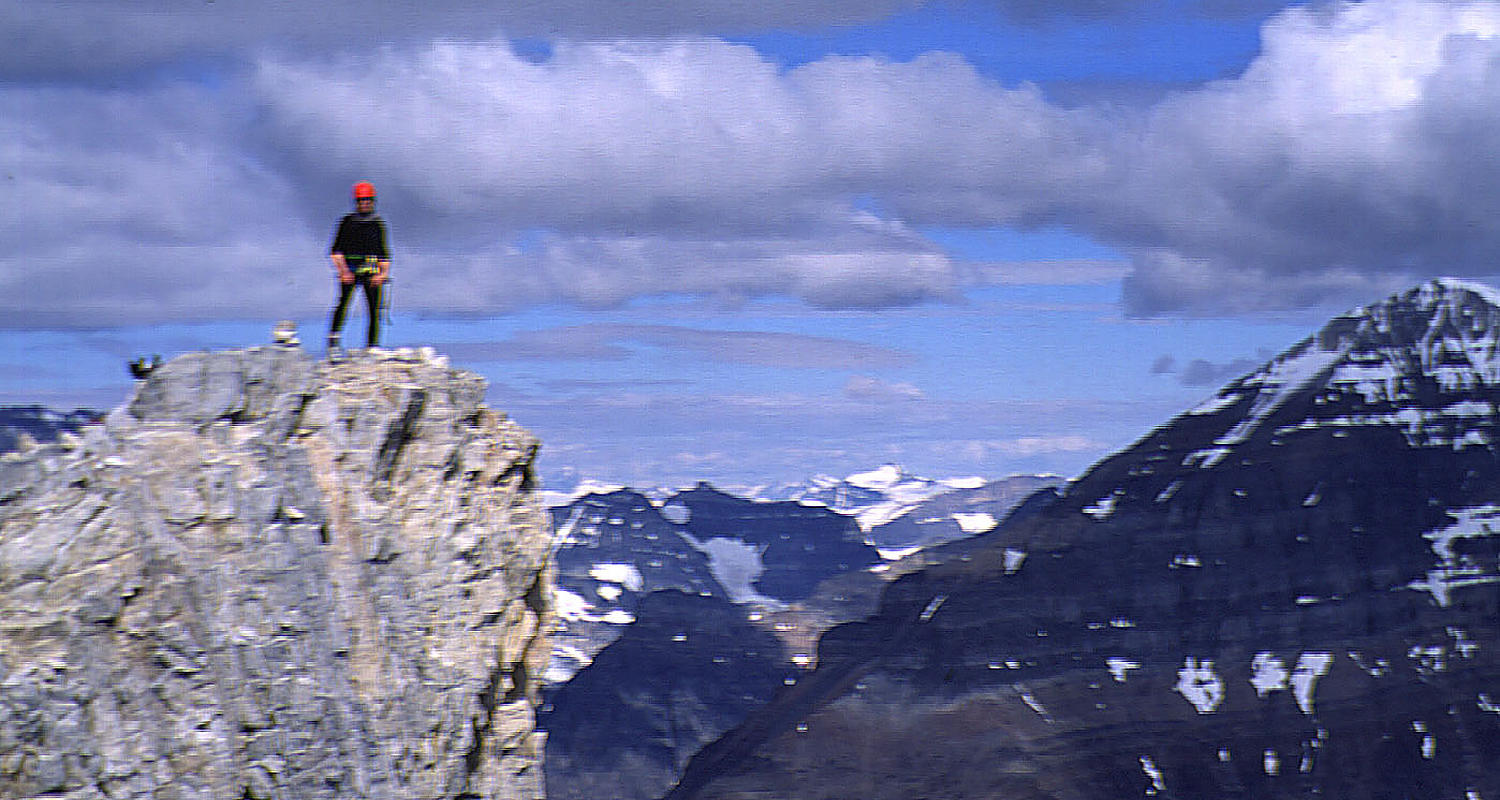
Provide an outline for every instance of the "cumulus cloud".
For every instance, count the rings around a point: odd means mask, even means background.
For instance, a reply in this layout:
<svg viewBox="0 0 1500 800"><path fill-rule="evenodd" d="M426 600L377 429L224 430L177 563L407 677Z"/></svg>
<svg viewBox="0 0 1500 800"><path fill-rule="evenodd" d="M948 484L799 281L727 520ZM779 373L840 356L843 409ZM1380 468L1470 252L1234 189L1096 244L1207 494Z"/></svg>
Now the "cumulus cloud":
<svg viewBox="0 0 1500 800"><path fill-rule="evenodd" d="M1241 76L1166 99L1144 120L1130 158L1120 158L1119 190L1093 209L1099 230L1134 246L1135 271L1126 284L1126 301L1137 313L1237 313L1375 292L1431 274L1494 275L1491 255L1500 241L1496 220L1500 166L1474 154L1494 152L1500 111L1500 7L1492 3L1372 0L1320 10L1292 8L1264 26L1262 53Z"/></svg>
<svg viewBox="0 0 1500 800"><path fill-rule="evenodd" d="M544 63L529 62L505 44L441 44L316 62L267 59L256 72L213 86L184 81L146 90L12 87L3 96L19 146L4 154L9 199L30 209L21 248L5 252L14 286L7 323L79 325L231 315L283 315L318 292L285 281L326 279L321 253L351 176L376 179L392 228L403 308L485 313L556 300L601 308L646 294L683 293L739 298L780 294L828 308L869 308L955 298L965 279L959 265L899 217L873 215L855 202L862 195L947 196L954 157L969 153L960 192L973 195L989 179L1025 186L1043 155L1067 147L1037 120L1054 116L1036 91L995 86L956 57L936 55L905 64L836 57L785 73L748 47L695 38L668 42L565 45ZM107 259L115 266L106 281L80 281L77 277ZM983 128L1009 119L1016 124L998 133ZM244 271L248 259L273 269Z"/></svg>
<svg viewBox="0 0 1500 800"><path fill-rule="evenodd" d="M703 39L634 47L602 43L564 47L543 65L484 47L435 48L404 67L457 93L425 128L458 162L425 184L499 210L527 208L538 223L570 230L570 221L638 233L621 241L585 231L548 247L541 273L552 288L595 303L661 283L703 292L694 275L734 295L784 291L822 305L872 306L950 297L966 283L1004 282L1003 272L956 264L912 234L907 225L1061 225L1116 246L1132 259L1123 297L1132 314L1254 314L1270 309L1369 299L1435 273L1488 277L1500 236L1500 167L1473 155L1498 150L1500 5L1423 0L1373 0L1287 10L1264 26L1262 54L1240 76L1174 94L1141 113L1102 108L1061 109L1026 87L1002 88L956 57L934 54L906 63L834 57L784 72L748 48ZM321 75L304 67L272 63L262 72L274 117L334 123L316 110L330 86L378 97L355 71ZM388 130L402 131L403 164L431 175L432 160L404 148L424 135L401 126L435 91L430 87L390 102ZM398 155L368 131L360 141L331 149L332 163L367 170ZM849 209L852 196L878 197L888 217L880 221ZM652 254L631 265L624 253Z"/></svg>
<svg viewBox="0 0 1500 800"><path fill-rule="evenodd" d="M912 223L1013 218L1057 186L1049 165L1065 162L1064 179L1092 170L1067 113L1051 108L1034 88L1008 89L986 79L958 57L934 53L903 64L868 58L828 58L787 72L748 47L705 38L665 42L564 44L544 63L533 63L501 45L439 43L414 55L389 49L370 61L349 58L327 63L267 61L255 75L269 153L319 152L286 166L305 174L308 185L333 186L340 175L380 175L418 212L418 249L436 254L460 244L466 249L440 261L481 262L454 301L483 308L560 299L601 307L643 294L673 292L743 297L785 293L830 308L879 307L953 298L975 275L913 230ZM883 217L861 209L856 199L873 196L896 211ZM519 251L507 239L521 230L547 230Z"/></svg>
<svg viewBox="0 0 1500 800"><path fill-rule="evenodd" d="M0 223L0 313L5 327L95 327L125 322L199 318L275 307L287 312L308 310L298 292L310 288L312 278L285 273L287 254L320 250L307 230L285 214L294 193L285 177L271 172L232 144L245 115L200 88L171 86L144 92L98 91L80 88L0 88L0 196L6 211Z"/></svg>
<svg viewBox="0 0 1500 800"><path fill-rule="evenodd" d="M1242 75L1174 93L1146 109L1103 106L1058 107L1034 87L1000 85L954 54L929 53L906 62L834 56L786 70L750 47L682 33L653 39L558 39L546 58L528 58L492 31L476 5L445 2L410 18L410 33L378 46L313 55L298 46L255 49L256 20L201 22L198 10L174 12L180 27L86 1L70 6L123 46L174 52L171 35L202 46L213 39L193 26L222 26L230 47L251 47L253 66L210 74L185 67L136 84L10 82L0 89L0 197L11 211L0 225L0 324L81 326L229 315L253 317L320 312L328 273L321 253L351 179L375 179L392 229L403 308L490 314L546 301L605 307L643 295L790 296L827 308L869 308L954 299L972 285L1033 280L1046 269L965 264L919 234L923 226L1061 227L1112 246L1131 259L1123 299L1132 314L1241 314L1328 302L1363 301L1433 273L1489 278L1500 242L1500 161L1476 156L1500 149L1500 6L1486 2L1370 0L1286 10L1264 26L1262 52ZM887 15L902 2L799 5L808 20ZM3 18L79 36L68 16L12 2ZM1112 279L1119 266L1075 264L1069 282ZM719 6L669 4L663 15L737 14ZM398 25L405 14L361 4L372 25ZM493 13L495 26L520 25L528 5ZM466 36L449 42L438 29L462 25Z"/></svg>
<svg viewBox="0 0 1500 800"><path fill-rule="evenodd" d="M890 221L881 224L846 207L851 196L870 196L905 210L904 220L943 221L955 213L986 222L1019 212L1055 190L1059 179L1097 177L1099 165L1065 112L1050 107L1035 88L1008 89L986 79L956 55L930 54L902 64L870 58L831 57L786 72L751 48L708 38L648 43L563 44L546 63L531 63L504 45L437 44L414 55L388 50L376 57L320 62L265 62L255 81L277 149L318 152L305 166L342 175L352 172L388 175L424 207L506 220L524 212L528 223L562 230L694 232L707 226L741 235L839 230L916 246L918 238ZM1064 161L1074 164L1060 176L1051 174Z"/></svg>

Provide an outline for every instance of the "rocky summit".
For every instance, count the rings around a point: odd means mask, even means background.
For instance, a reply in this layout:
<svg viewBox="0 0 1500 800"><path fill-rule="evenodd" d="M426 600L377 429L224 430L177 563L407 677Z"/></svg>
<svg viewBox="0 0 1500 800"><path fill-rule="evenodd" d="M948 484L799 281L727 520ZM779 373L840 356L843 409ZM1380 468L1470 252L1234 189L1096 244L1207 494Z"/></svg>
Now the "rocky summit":
<svg viewBox="0 0 1500 800"><path fill-rule="evenodd" d="M242 350L182 355L158 367L101 423L0 459L0 798L302 799L541 798L543 736L534 726L551 616L550 522L532 483L537 440L483 403L484 381L427 350L370 350L335 363L319 361L290 343Z"/></svg>
<svg viewBox="0 0 1500 800"><path fill-rule="evenodd" d="M1500 795L1500 293L1444 279L1349 313L1090 470L1055 499L977 539L949 546L947 559L891 583L872 619L832 629L819 642L818 667L694 757L670 798L711 798L1116 800L1138 796L1200 800L1306 798L1476 800Z"/></svg>

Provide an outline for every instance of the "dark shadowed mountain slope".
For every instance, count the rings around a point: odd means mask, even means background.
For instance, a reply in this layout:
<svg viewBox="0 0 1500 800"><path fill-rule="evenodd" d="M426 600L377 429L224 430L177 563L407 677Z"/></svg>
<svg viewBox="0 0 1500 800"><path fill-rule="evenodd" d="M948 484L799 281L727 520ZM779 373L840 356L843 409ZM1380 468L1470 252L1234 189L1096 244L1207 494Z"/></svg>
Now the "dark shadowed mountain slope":
<svg viewBox="0 0 1500 800"><path fill-rule="evenodd" d="M27 437L33 442L44 443L55 441L62 433L73 433L90 424L101 422L103 413L80 408L69 412L59 412L37 405L0 407L0 453L15 451Z"/></svg>
<svg viewBox="0 0 1500 800"><path fill-rule="evenodd" d="M789 502L765 502L736 497L704 484L657 502L628 489L586 495L551 511L560 536L556 554L559 616L563 626L554 640L554 657L547 677L552 684L563 683L636 619L636 607L642 596L662 589L718 598L766 610L787 610L800 601L811 601L826 580L882 563L878 551L863 542L855 520L825 508Z"/></svg>
<svg viewBox="0 0 1500 800"><path fill-rule="evenodd" d="M709 559L680 534L677 526L662 516L652 501L638 493L625 489L588 495L550 511L560 538L555 555L559 627L553 638L553 656L546 675L550 684L564 683L635 621L640 598L653 591L674 590L692 594L724 596L724 590L711 573Z"/></svg>
<svg viewBox="0 0 1500 800"><path fill-rule="evenodd" d="M690 757L701 747L744 719L750 710L766 703L783 682L799 671L792 666L779 638L747 622L743 609L721 598L660 591L642 597L636 622L570 681L549 691L539 724L549 732L546 773L549 799L652 798L669 789Z"/></svg>
<svg viewBox="0 0 1500 800"><path fill-rule="evenodd" d="M1500 538L1500 415L1500 295L1484 287L1439 280L1346 316L1089 471L1051 505L975 541L960 556L892 583L875 618L833 630L821 639L818 669L694 758L672 798L1060 798L1098 800L1150 796L1188 799L1337 797L1465 800L1500 797Z"/></svg>
<svg viewBox="0 0 1500 800"><path fill-rule="evenodd" d="M663 510L680 509L684 525L700 544L720 540L759 552L758 574L748 580L754 591L776 601L788 602L807 598L821 581L839 574L879 564L882 560L874 548L864 543L860 529L853 520L825 508L800 505L793 502L756 502L724 493L703 482L695 488L675 495Z"/></svg>

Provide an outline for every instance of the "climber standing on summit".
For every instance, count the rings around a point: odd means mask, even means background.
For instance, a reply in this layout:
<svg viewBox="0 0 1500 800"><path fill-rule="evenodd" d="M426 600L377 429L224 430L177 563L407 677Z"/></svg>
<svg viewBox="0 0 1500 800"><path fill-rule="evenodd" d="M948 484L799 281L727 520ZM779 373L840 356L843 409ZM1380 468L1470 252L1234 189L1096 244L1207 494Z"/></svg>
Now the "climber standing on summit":
<svg viewBox="0 0 1500 800"><path fill-rule="evenodd" d="M328 340L330 355L339 350L341 332L350 298L357 286L363 287L369 313L367 346L378 346L382 286L389 280L390 262L384 222L374 211L376 193L372 183L361 181L353 186L355 211L343 216L329 252L339 280L339 295L332 317Z"/></svg>

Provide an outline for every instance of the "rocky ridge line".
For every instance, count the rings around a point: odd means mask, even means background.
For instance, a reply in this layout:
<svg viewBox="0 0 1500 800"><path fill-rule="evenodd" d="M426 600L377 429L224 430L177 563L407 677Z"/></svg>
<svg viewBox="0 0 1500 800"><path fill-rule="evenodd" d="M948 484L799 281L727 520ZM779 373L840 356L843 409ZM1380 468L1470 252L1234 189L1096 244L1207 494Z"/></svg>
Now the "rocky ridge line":
<svg viewBox="0 0 1500 800"><path fill-rule="evenodd" d="M484 382L429 351L371 350L336 364L318 361L291 344L181 356L158 368L103 424L0 460L0 796L22 798L375 798L542 798L542 734L534 722L551 618L550 522L532 483L538 440L483 404Z"/></svg>

